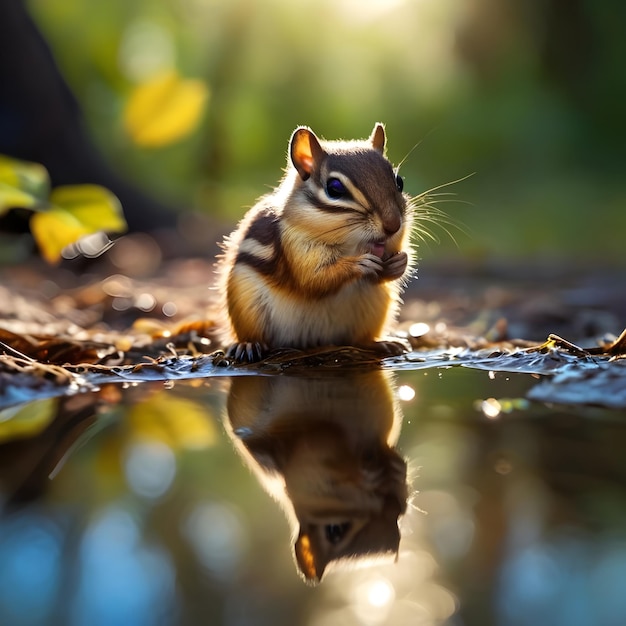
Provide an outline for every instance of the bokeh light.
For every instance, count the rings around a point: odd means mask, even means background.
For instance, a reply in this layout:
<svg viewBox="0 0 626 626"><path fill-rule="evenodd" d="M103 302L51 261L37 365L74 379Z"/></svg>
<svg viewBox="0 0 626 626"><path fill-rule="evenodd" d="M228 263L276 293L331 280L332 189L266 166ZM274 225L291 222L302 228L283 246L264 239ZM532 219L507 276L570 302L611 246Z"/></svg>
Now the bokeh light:
<svg viewBox="0 0 626 626"><path fill-rule="evenodd" d="M124 464L126 477L129 485L134 492L141 496L149 498L159 498L168 491L176 475L176 459L174 453L166 444L156 441L143 441L131 444L126 453Z"/></svg>
<svg viewBox="0 0 626 626"><path fill-rule="evenodd" d="M167 616L175 622L176 612L176 598L174 570L168 555L156 546L145 545L137 520L122 508L112 507L101 512L98 519L88 528L81 542L77 565L79 574L78 583L71 605L71 617L69 624L76 626L88 623L97 626L109 626L113 624L132 624L136 626L151 626L161 623Z"/></svg>

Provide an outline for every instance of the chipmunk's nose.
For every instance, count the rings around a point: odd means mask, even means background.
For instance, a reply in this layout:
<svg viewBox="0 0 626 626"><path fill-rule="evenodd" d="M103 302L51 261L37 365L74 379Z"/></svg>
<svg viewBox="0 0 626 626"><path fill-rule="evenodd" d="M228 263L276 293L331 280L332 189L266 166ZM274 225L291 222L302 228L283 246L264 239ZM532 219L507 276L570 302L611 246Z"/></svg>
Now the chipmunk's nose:
<svg viewBox="0 0 626 626"><path fill-rule="evenodd" d="M398 232L402 224L402 221L400 216L396 214L390 216L386 216L383 220L382 226L386 236L390 237Z"/></svg>

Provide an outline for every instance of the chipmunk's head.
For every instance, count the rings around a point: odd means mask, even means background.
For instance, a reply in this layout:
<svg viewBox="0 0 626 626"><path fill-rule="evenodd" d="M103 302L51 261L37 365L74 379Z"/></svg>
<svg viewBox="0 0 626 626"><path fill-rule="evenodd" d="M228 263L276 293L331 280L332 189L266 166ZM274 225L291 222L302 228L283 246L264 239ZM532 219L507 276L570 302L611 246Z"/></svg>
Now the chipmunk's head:
<svg viewBox="0 0 626 626"><path fill-rule="evenodd" d="M321 238L330 245L337 245L350 254L371 253L384 259L399 251L406 227L407 215L407 199L403 193L403 181L385 155L386 139L384 125L377 123L368 139L355 141L320 141L313 131L305 126L297 128L290 139L289 160L295 171L296 185L284 215L310 230L313 237Z"/></svg>

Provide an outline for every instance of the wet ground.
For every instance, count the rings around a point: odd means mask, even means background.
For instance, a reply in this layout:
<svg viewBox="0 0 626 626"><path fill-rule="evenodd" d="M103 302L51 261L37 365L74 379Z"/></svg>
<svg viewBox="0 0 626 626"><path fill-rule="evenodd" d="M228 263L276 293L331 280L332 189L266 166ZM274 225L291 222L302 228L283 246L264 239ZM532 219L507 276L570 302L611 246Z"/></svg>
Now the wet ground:
<svg viewBox="0 0 626 626"><path fill-rule="evenodd" d="M407 301L404 329L416 348L410 354L373 363L368 355L348 350L322 355L279 355L254 370L216 363L195 332L188 351L153 341L164 356L132 365L143 326L119 340L114 352L103 351L118 317L133 313L132 299L122 291L174 299L183 307L185 294L126 285L120 278L70 292L49 285L45 310L34 306L32 293L4 301L4 368L0 381L4 409L0 415L0 624L17 625L266 625L516 625L611 626L626 623L626 456L626 369L620 351L595 355L554 339L537 351L510 336L545 339L547 329L579 342L587 334L617 333L623 297L610 280L582 281L524 299L526 285L462 290L444 278L431 284L432 299ZM582 298L592 286L606 301ZM447 286L448 301L432 295Z"/></svg>

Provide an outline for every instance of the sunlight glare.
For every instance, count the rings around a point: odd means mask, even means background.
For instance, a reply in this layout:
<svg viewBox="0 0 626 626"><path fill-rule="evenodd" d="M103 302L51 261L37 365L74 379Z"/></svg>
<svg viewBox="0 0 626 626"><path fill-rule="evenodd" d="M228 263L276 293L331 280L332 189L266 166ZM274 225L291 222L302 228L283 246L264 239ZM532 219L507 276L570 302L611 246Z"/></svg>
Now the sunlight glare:
<svg viewBox="0 0 626 626"><path fill-rule="evenodd" d="M497 399L493 398L488 398L480 403L480 409L486 417L490 419L494 419L498 417L502 411L502 407L500 403Z"/></svg>
<svg viewBox="0 0 626 626"><path fill-rule="evenodd" d="M352 20L357 19L363 22L371 22L376 20L387 14L391 13L402 5L406 4L406 0L365 0L343 0L337 4L339 9L345 16L345 19Z"/></svg>
<svg viewBox="0 0 626 626"><path fill-rule="evenodd" d="M413 337L420 337L426 334L430 331L430 326L427 324L422 322L418 322L413 324L409 327L409 335Z"/></svg>
<svg viewBox="0 0 626 626"><path fill-rule="evenodd" d="M394 598L394 590L391 584L387 580L381 579L370 584L367 593L367 600L370 605L376 607L382 607L391 603Z"/></svg>
<svg viewBox="0 0 626 626"><path fill-rule="evenodd" d="M401 385L397 391L397 395L400 400L406 402L410 401L414 399L416 394L415 390L409 385Z"/></svg>
<svg viewBox="0 0 626 626"><path fill-rule="evenodd" d="M369 576L354 587L354 603L353 608L361 624L375 625L385 623L396 598L396 593L393 585L389 580L381 576Z"/></svg>

